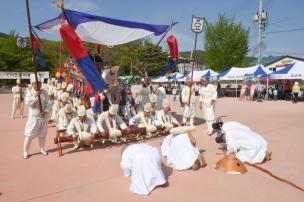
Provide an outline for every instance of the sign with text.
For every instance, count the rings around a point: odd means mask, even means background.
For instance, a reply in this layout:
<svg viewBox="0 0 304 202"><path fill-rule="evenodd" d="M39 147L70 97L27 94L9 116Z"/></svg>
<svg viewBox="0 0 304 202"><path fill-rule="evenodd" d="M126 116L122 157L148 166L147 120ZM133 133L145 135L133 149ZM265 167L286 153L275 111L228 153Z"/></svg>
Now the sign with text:
<svg viewBox="0 0 304 202"><path fill-rule="evenodd" d="M192 20L192 26L191 28L194 33L199 33L203 32L204 24L205 20L204 18L194 17L193 15Z"/></svg>
<svg viewBox="0 0 304 202"><path fill-rule="evenodd" d="M2 72L1 70L0 75L0 79L15 79L20 78L20 72ZM48 71L45 71L41 72L36 72L39 74L40 78L48 79L49 77L49 73ZM21 79L30 79L30 74L34 72L21 72Z"/></svg>

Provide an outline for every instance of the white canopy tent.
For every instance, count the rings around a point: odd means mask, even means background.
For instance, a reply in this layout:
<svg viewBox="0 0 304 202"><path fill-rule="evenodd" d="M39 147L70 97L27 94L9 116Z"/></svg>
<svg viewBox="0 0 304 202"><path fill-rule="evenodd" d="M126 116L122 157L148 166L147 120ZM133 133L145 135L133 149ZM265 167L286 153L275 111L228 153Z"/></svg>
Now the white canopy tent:
<svg viewBox="0 0 304 202"><path fill-rule="evenodd" d="M304 80L304 62L298 61L286 67L285 68L271 74L270 73L270 78L273 79L300 79Z"/></svg>
<svg viewBox="0 0 304 202"><path fill-rule="evenodd" d="M210 69L205 69L207 70L197 71L193 71L193 81L196 82L200 81L200 78L204 76L204 77L208 77L208 78L212 76L216 76L220 75L216 72ZM180 78L177 78L177 80L181 82L181 81L185 81L187 76L191 76L191 72L186 76L184 76Z"/></svg>
<svg viewBox="0 0 304 202"><path fill-rule="evenodd" d="M174 74L173 72L173 77L170 79L168 79L168 77L166 75L157 77L153 79L152 80L153 83L167 83L178 80L178 78L183 77L184 75L177 72L175 72Z"/></svg>
<svg viewBox="0 0 304 202"><path fill-rule="evenodd" d="M242 68L238 67L233 67L230 69L226 71L219 74L220 78L220 80L244 80L244 76L247 74L256 74L257 76L261 76L265 75L270 74L273 72L269 70L268 69L261 65L256 65L254 66Z"/></svg>

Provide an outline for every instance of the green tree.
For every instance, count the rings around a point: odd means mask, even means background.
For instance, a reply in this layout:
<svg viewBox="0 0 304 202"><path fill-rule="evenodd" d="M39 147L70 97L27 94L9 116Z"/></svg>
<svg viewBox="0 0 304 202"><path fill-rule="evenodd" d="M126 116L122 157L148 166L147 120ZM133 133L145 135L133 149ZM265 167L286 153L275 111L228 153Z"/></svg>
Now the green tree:
<svg viewBox="0 0 304 202"><path fill-rule="evenodd" d="M248 61L245 57L249 50L249 38L248 40L249 33L249 29L247 29L240 23L235 23L233 18L228 18L223 15L219 15L218 22L214 23L215 24L207 23L205 33L205 41L204 45L205 49L205 59L207 66L215 70L220 71L229 68L233 66L244 66L248 65Z"/></svg>

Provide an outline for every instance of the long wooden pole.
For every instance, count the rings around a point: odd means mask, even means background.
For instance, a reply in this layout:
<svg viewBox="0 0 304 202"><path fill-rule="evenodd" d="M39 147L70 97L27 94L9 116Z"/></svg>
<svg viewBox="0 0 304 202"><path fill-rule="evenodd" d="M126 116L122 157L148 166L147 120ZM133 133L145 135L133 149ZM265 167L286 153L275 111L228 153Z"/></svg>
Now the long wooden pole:
<svg viewBox="0 0 304 202"><path fill-rule="evenodd" d="M192 59L191 57L192 62L191 75L191 83L193 80L193 74L195 62L195 54L196 50L197 42L198 33L195 33L195 39L194 48L192 54ZM190 88L190 93L188 103L189 107L190 105L191 98L192 92L192 88L193 82Z"/></svg>
<svg viewBox="0 0 304 202"><path fill-rule="evenodd" d="M38 83L39 82L41 81L38 81L37 69L35 53L33 44L32 35L32 28L30 14L29 4L28 0L26 0L27 15L28 23L29 33L30 37L29 37L31 42L31 46L32 52L31 50L32 55L33 71L35 75L35 79L37 86L38 93L40 91L40 87ZM38 100L39 104L40 112L43 112L42 107L40 94L38 94Z"/></svg>
<svg viewBox="0 0 304 202"><path fill-rule="evenodd" d="M152 49L149 54L150 55L152 55L156 49L165 37L170 30L171 30L173 26L174 26L179 22L172 22L166 31L162 36L157 43ZM147 60L148 57L145 57L144 60L142 67L143 65L145 70L146 70ZM131 82L134 78L136 75L135 73L131 79L130 79L129 83L131 83Z"/></svg>

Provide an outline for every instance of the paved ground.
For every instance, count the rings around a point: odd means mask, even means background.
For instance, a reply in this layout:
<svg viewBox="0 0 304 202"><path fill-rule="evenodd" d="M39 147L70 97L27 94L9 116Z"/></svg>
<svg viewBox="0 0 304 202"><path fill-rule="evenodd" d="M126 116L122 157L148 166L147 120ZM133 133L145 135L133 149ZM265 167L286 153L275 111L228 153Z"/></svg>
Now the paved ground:
<svg viewBox="0 0 304 202"><path fill-rule="evenodd" d="M214 170L213 165L223 156L217 155L220 151L214 141L214 137L210 137L205 134L206 126L201 118L196 120L197 128L195 135L197 139L197 144L205 156L208 166L195 172L191 170L187 171L177 171L163 167L169 182L168 186L155 189L149 196L138 196L128 192L129 184L129 178L123 176L119 167L120 157L120 147L105 148L97 147L93 150L81 150L77 152L71 152L72 145L64 145L64 156L59 158L53 140L55 133L54 127L49 129L46 147L50 153L46 158L38 153L38 139L33 141L30 151L33 155L27 160L22 159L23 132L26 119L10 119L12 95L3 93L0 97L0 157L1 161L0 168L0 201L53 201L111 201L115 202L124 201L172 201L176 202L209 201L237 202L266 201L299 201L304 201L304 193L272 178L258 170L247 166L248 172L243 175L227 175ZM304 165L303 160L304 124L303 120L304 108L304 103L293 104L285 101L273 101L260 103L252 102L240 102L234 98L220 98L216 105L216 115L229 115L225 120L236 120L248 125L266 138L273 152L273 160L262 166L304 188ZM173 102L173 110L177 111L176 115L180 118L181 112L178 102ZM159 147L162 139L147 142L153 145ZM198 116L202 118L202 112L198 111Z"/></svg>

